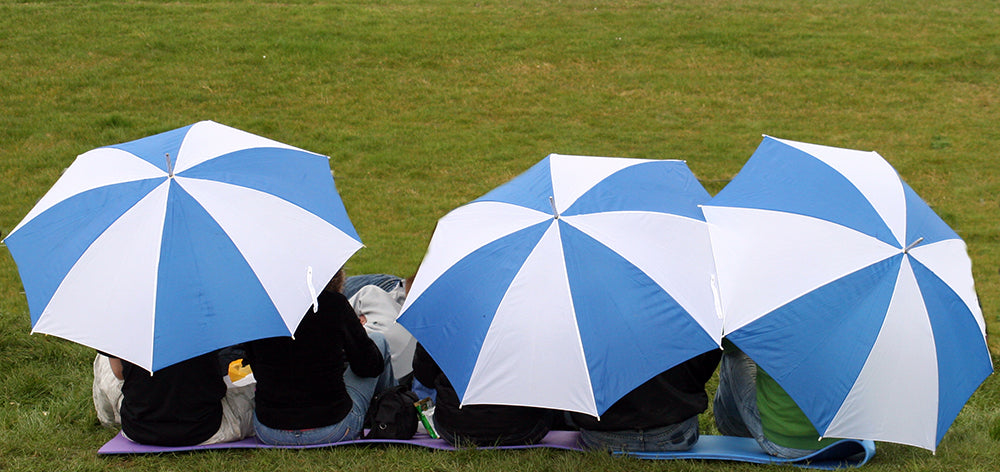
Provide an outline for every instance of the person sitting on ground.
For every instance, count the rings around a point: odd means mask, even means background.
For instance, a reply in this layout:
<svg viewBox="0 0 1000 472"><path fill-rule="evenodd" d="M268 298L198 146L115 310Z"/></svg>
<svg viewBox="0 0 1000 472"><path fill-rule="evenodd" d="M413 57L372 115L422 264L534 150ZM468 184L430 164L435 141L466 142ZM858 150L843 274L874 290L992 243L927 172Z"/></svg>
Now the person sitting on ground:
<svg viewBox="0 0 1000 472"><path fill-rule="evenodd" d="M99 418L105 426L121 424L123 434L130 440L144 444L163 446L187 446L235 441L252 435L253 386L228 388L220 371L217 350L158 370L153 374L127 361L100 352L95 360L94 399Z"/></svg>
<svg viewBox="0 0 1000 472"><path fill-rule="evenodd" d="M814 426L786 392L762 369L744 353L728 340L723 340L724 351L719 372L719 384L714 401L713 410L719 432L724 435L754 438L763 451L774 456L784 458L797 458L810 454L831 444L839 439L820 437Z"/></svg>
<svg viewBox="0 0 1000 472"><path fill-rule="evenodd" d="M586 449L609 450L615 452L659 452L688 450L697 442L699 435L698 415L708 408L708 396L705 390L705 383L710 379L719 363L721 351L716 349L695 357L659 374L627 394L612 405L599 419L580 413L571 413L571 420L580 430L581 442Z"/></svg>
<svg viewBox="0 0 1000 472"><path fill-rule="evenodd" d="M253 419L254 428L259 440L267 444L280 445L297 445L320 444L356 439L360 435L371 399L374 395L395 385L388 344L380 333L366 333L346 298L340 292L345 277L341 268L318 297L318 311L310 310L301 321L292 337L276 337L252 341L245 344L247 358L256 379L256 409Z"/></svg>
<svg viewBox="0 0 1000 472"><path fill-rule="evenodd" d="M542 440L549 431L556 415L561 413L539 408L499 405L470 405L462 406L454 388L436 363L419 342L416 347L413 362L414 379L427 386L436 389L435 409L433 416L434 429L445 441L454 446L470 445L481 446L506 446L535 444Z"/></svg>
<svg viewBox="0 0 1000 472"><path fill-rule="evenodd" d="M394 374L401 383L406 381L407 377L412 371L412 361L417 341L404 327L396 322L412 280L412 275L388 292L380 286L372 283L361 287L348 299L368 333L377 332L382 334L389 344Z"/></svg>

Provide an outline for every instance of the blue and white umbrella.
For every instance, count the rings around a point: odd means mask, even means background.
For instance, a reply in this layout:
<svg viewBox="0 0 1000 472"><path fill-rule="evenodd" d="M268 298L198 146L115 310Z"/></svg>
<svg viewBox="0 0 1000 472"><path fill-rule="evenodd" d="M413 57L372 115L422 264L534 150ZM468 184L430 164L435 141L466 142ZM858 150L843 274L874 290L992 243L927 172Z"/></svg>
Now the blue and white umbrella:
<svg viewBox="0 0 1000 472"><path fill-rule="evenodd" d="M18 266L30 310L32 331L62 337L115 355L152 371L209 351L252 339L290 335L330 278L362 244L335 189L328 158L213 122L206 121L123 144L99 148L80 155L5 241Z"/></svg>
<svg viewBox="0 0 1000 472"><path fill-rule="evenodd" d="M710 227L727 338L749 355L787 391L823 436L890 441L934 450L968 398L992 371L983 317L979 306L965 244L877 153L843 149L766 137L742 170L703 210Z"/></svg>
<svg viewBox="0 0 1000 472"><path fill-rule="evenodd" d="M682 161L551 155L501 187L447 214L439 221L398 320L418 339L444 371L465 404L523 405L573 411L598 416L622 396L659 373L694 356L719 347L721 327L711 283L714 272L707 228L698 205L710 197Z"/></svg>

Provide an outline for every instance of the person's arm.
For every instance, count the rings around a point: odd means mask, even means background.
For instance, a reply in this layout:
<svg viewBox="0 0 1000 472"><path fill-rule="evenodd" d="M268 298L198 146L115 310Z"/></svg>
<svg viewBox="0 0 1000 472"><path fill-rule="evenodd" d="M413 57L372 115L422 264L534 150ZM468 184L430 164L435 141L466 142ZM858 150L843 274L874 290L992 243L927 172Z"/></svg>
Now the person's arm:
<svg viewBox="0 0 1000 472"><path fill-rule="evenodd" d="M120 359L113 355L103 351L97 350L97 354L101 356L105 357L109 359L109 364L111 368L113 375L119 380L124 380L123 366Z"/></svg>
<svg viewBox="0 0 1000 472"><path fill-rule="evenodd" d="M381 374L384 369L384 359L378 347L368 336L364 328L347 299L341 296L339 300L340 305L335 311L339 318L338 322L341 326L344 343L344 350L351 369L355 374L361 377L375 377Z"/></svg>
<svg viewBox="0 0 1000 472"><path fill-rule="evenodd" d="M120 359L115 357L109 357L109 362L113 373L116 378L120 380L124 380L123 367Z"/></svg>

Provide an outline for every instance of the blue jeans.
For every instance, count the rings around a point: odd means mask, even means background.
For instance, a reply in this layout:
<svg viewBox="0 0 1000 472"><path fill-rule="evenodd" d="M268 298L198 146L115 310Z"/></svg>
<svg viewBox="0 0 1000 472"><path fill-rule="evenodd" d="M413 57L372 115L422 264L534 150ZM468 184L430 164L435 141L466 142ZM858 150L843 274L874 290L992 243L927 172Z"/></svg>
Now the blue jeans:
<svg viewBox="0 0 1000 472"><path fill-rule="evenodd" d="M376 394L397 384L392 369L388 343L380 333L374 332L368 334L378 347L384 357L384 370L378 377L359 377L348 367L344 374L346 390L352 401L353 405L346 417L336 424L303 430L283 430L270 428L260 423L255 413L253 419L254 430L259 440L265 444L278 445L300 445L323 444L356 439L361 435L366 414L372 397Z"/></svg>
<svg viewBox="0 0 1000 472"><path fill-rule="evenodd" d="M742 351L731 349L724 351L719 369L719 385L714 398L713 410L717 427L721 434L730 436L751 437L755 439L763 451L772 456L784 458L797 458L810 454L816 451L785 447L773 443L764 436L762 424L756 402L756 364Z"/></svg>
<svg viewBox="0 0 1000 472"><path fill-rule="evenodd" d="M351 276L346 278L342 292L345 297L349 298L355 294L361 288L368 285L375 285L387 292L392 291L401 284L403 279L395 275L383 274L360 274L362 275Z"/></svg>
<svg viewBox="0 0 1000 472"><path fill-rule="evenodd" d="M436 397L437 393L436 389L425 386L417 379L413 377L411 389L420 399L426 398L430 398L432 402L436 401Z"/></svg>
<svg viewBox="0 0 1000 472"><path fill-rule="evenodd" d="M642 430L600 431L580 429L580 437L585 449L607 450L620 453L639 452L686 451L697 442L699 435L699 425L698 416L696 415L684 421L667 426Z"/></svg>

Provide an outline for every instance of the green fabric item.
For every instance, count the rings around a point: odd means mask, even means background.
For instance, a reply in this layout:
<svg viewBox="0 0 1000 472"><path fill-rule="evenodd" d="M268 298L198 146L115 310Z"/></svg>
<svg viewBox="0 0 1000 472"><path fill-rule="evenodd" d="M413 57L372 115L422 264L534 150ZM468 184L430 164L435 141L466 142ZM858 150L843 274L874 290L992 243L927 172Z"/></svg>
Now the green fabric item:
<svg viewBox="0 0 1000 472"><path fill-rule="evenodd" d="M767 439L778 445L791 448L811 450L821 449L837 441L835 438L826 438L819 440L819 434L808 418L786 392L779 385L775 380L758 366L756 378L757 406L759 411L764 434Z"/></svg>

